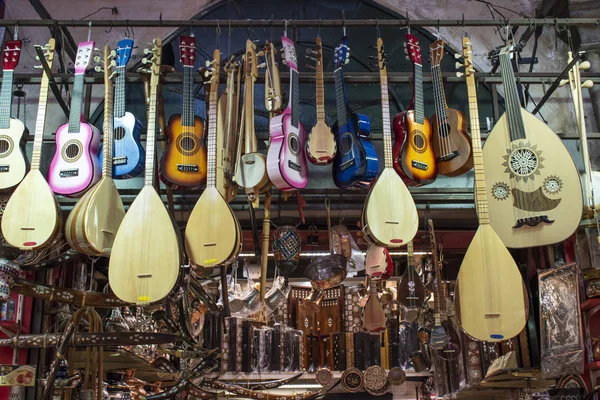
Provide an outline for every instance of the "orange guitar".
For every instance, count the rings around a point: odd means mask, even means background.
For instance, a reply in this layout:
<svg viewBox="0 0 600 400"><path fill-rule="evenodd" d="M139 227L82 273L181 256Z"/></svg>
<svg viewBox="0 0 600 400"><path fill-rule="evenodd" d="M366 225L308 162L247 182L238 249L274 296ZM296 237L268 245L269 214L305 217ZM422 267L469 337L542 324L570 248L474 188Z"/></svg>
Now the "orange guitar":
<svg viewBox="0 0 600 400"><path fill-rule="evenodd" d="M191 36L179 36L181 59L184 69L183 96L183 109L181 114L173 115L169 120L167 132L167 146L161 160L160 176L162 181L167 185L176 188L193 188L202 186L206 182L207 172L207 155L204 143L204 121L199 117L194 115L193 78L195 55L195 38Z"/></svg>
<svg viewBox="0 0 600 400"><path fill-rule="evenodd" d="M430 123L424 113L421 54L418 39L410 34L405 34L408 55L413 64L414 83L412 103L408 110L395 115L393 122L393 127L395 135L395 141L393 149L393 167L407 185L419 186L431 183L437 178L437 168L435 154L431 145L432 132Z"/></svg>

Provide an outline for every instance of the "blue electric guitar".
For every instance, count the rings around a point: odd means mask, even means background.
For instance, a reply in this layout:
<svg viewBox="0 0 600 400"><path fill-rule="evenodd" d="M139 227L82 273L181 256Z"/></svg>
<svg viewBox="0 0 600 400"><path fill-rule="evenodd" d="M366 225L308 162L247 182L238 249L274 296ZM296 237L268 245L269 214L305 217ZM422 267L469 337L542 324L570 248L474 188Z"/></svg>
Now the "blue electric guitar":
<svg viewBox="0 0 600 400"><path fill-rule="evenodd" d="M349 49L347 45L347 37L343 37L334 52L334 60L335 68L334 73L336 93L337 121L333 127L336 137L338 151L335 157L333 171L335 184L340 188L349 189L363 189L369 187L377 175L379 165L376 151L369 137L370 133L370 121L366 115L353 113L348 104L346 96L343 72L343 66L349 62Z"/></svg>
<svg viewBox="0 0 600 400"><path fill-rule="evenodd" d="M145 152L140 142L140 136L143 128L141 122L131 113L126 111L125 90L126 84L125 80L126 70L126 66L130 58L133 46L133 41L129 39L124 39L119 41L117 47L115 89L114 101L113 166L113 177L122 179L136 176L140 174L144 168ZM102 149L100 152L100 165L102 165Z"/></svg>

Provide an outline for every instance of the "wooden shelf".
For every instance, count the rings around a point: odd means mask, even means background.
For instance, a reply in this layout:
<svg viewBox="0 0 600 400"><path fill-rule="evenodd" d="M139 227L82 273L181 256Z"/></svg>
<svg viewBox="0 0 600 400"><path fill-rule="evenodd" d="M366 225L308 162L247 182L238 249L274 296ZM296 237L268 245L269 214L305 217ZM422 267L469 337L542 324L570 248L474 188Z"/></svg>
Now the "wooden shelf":
<svg viewBox="0 0 600 400"><path fill-rule="evenodd" d="M581 306L580 305L582 311L588 311L596 307L596 306L600 306L600 298L591 298L593 299L589 299L582 303Z"/></svg>
<svg viewBox="0 0 600 400"><path fill-rule="evenodd" d="M600 370L600 361L596 361L585 365L585 369L588 370L593 371Z"/></svg>

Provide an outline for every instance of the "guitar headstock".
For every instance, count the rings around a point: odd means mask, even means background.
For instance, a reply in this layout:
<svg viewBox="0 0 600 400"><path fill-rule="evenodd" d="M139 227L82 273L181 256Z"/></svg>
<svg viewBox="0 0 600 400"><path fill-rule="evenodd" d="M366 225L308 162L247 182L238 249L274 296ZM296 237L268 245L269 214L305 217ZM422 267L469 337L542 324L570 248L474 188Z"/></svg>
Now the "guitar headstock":
<svg viewBox="0 0 600 400"><path fill-rule="evenodd" d="M298 71L297 61L297 57L294 42L284 35L282 38L283 52L283 61L291 70Z"/></svg>
<svg viewBox="0 0 600 400"><path fill-rule="evenodd" d="M87 42L80 42L78 46L76 57L75 66L75 74L84 74L89 64L94 47L95 43L94 41L89 41Z"/></svg>
<svg viewBox="0 0 600 400"><path fill-rule="evenodd" d="M379 70L380 68L380 74L384 75L382 76L387 76L386 63L387 62L386 58L385 49L383 41L381 37L380 36L377 40L377 51L378 55L377 55Z"/></svg>
<svg viewBox="0 0 600 400"><path fill-rule="evenodd" d="M514 43L510 42L508 44L497 47L493 50L488 53L488 58L491 59L495 59L499 57L501 55L508 55L512 60L513 53L516 52L520 52L523 46L519 45L515 45Z"/></svg>
<svg viewBox="0 0 600 400"><path fill-rule="evenodd" d="M258 75L258 66L257 62L256 45L250 40L246 40L246 48L244 62L244 74L247 79L251 79L255 81Z"/></svg>
<svg viewBox="0 0 600 400"><path fill-rule="evenodd" d="M443 40L437 40L430 44L429 49L430 61L432 66L439 66L444 56L444 52L445 44Z"/></svg>
<svg viewBox="0 0 600 400"><path fill-rule="evenodd" d="M43 55L43 57L50 68L52 67L55 51L55 38L50 38L47 44L43 46L37 45L34 46L38 55L35 59L40 59ZM33 67L36 68L42 68L41 64Z"/></svg>
<svg viewBox="0 0 600 400"><path fill-rule="evenodd" d="M14 70L17 65L19 61L22 44L22 40L10 40L5 42L3 53L2 66L4 71Z"/></svg>
<svg viewBox="0 0 600 400"><path fill-rule="evenodd" d="M408 55L408 57L414 65L415 64L422 65L422 58L419 41L417 37L413 35L406 33L405 35L406 43L405 41L406 52Z"/></svg>
<svg viewBox="0 0 600 400"><path fill-rule="evenodd" d="M96 49L100 54L94 57L94 61L98 64L94 68L96 72L104 72L105 83L112 80L112 78L116 75L116 71L113 69L118 65L114 58L117 56L116 51L111 51L110 46L106 45L103 52L101 53Z"/></svg>
<svg viewBox="0 0 600 400"><path fill-rule="evenodd" d="M315 38L315 44L316 44L314 49L310 48L306 48L305 54L306 58L312 61L316 65L309 64L305 65L309 68L318 69L322 69L323 65L322 45L322 41L320 37Z"/></svg>
<svg viewBox="0 0 600 400"><path fill-rule="evenodd" d="M220 82L220 67L221 59L220 61L221 54L219 50L215 49L213 52L213 61L207 61L206 64L208 72L207 75L210 76L210 91L212 97L213 93L217 96Z"/></svg>
<svg viewBox="0 0 600 400"><path fill-rule="evenodd" d="M126 66L131 56L134 42L130 39L124 39L119 41L117 45L116 54L116 60L117 66Z"/></svg>
<svg viewBox="0 0 600 400"><path fill-rule="evenodd" d="M334 51L334 61L335 69L341 68L344 65L349 63L350 59L350 49L347 44L348 44L348 39L344 36L339 42Z"/></svg>
<svg viewBox="0 0 600 400"><path fill-rule="evenodd" d="M240 63L239 62L235 60L235 56L233 54L230 59L226 62L223 68L226 73L232 73L236 71L236 70L240 65Z"/></svg>
<svg viewBox="0 0 600 400"><path fill-rule="evenodd" d="M162 50L162 42L161 38L156 38L152 42L153 46L150 50L149 48L144 49L145 58L142 59L142 64L149 67L140 68L138 71L143 74L151 73L151 77L150 82L151 85L158 85L161 72Z"/></svg>
<svg viewBox="0 0 600 400"><path fill-rule="evenodd" d="M472 51L470 38L465 36L462 41L463 47L463 54L464 64L463 62L465 72L464 73L467 78L472 76L475 72L473 62L472 55Z"/></svg>
<svg viewBox="0 0 600 400"><path fill-rule="evenodd" d="M193 67L195 62L196 55L195 54L196 51L195 38L194 36L179 36L180 57L180 61L184 66Z"/></svg>

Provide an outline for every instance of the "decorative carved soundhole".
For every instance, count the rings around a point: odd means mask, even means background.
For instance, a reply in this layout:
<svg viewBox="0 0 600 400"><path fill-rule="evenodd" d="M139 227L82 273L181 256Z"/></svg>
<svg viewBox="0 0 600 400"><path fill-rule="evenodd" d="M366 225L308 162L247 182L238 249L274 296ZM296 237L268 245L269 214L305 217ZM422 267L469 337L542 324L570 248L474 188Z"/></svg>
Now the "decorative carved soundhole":
<svg viewBox="0 0 600 400"><path fill-rule="evenodd" d="M548 194L555 194L559 192L562 188L562 181L559 177L555 176L550 176L545 179L543 187L544 191Z"/></svg>
<svg viewBox="0 0 600 400"><path fill-rule="evenodd" d="M0 158L8 156L11 152L13 147L13 143L12 139L8 136L0 136Z"/></svg>
<svg viewBox="0 0 600 400"><path fill-rule="evenodd" d="M527 176L531 174L536 170L538 163L537 157L535 153L531 150L526 148L521 148L523 149L518 149L513 152L510 157L510 167L513 173L520 176Z"/></svg>
<svg viewBox="0 0 600 400"><path fill-rule="evenodd" d="M492 190L492 196L497 200L505 200L509 195L509 187L507 184L503 183L497 183L493 185Z"/></svg>
<svg viewBox="0 0 600 400"><path fill-rule="evenodd" d="M78 160L81 156L82 152L81 151L81 143L76 140L69 140L63 147L62 153L62 157L65 161L70 162L74 162Z"/></svg>
<svg viewBox="0 0 600 400"><path fill-rule="evenodd" d="M530 179L534 180L536 175L540 175L540 171L544 168L543 163L542 151L537 149L537 145L532 145L528 142L524 140L520 140L511 143L506 153L503 157L504 161L501 165L505 167L505 172L510 174L511 179L516 178L517 182L521 180L525 182Z"/></svg>

